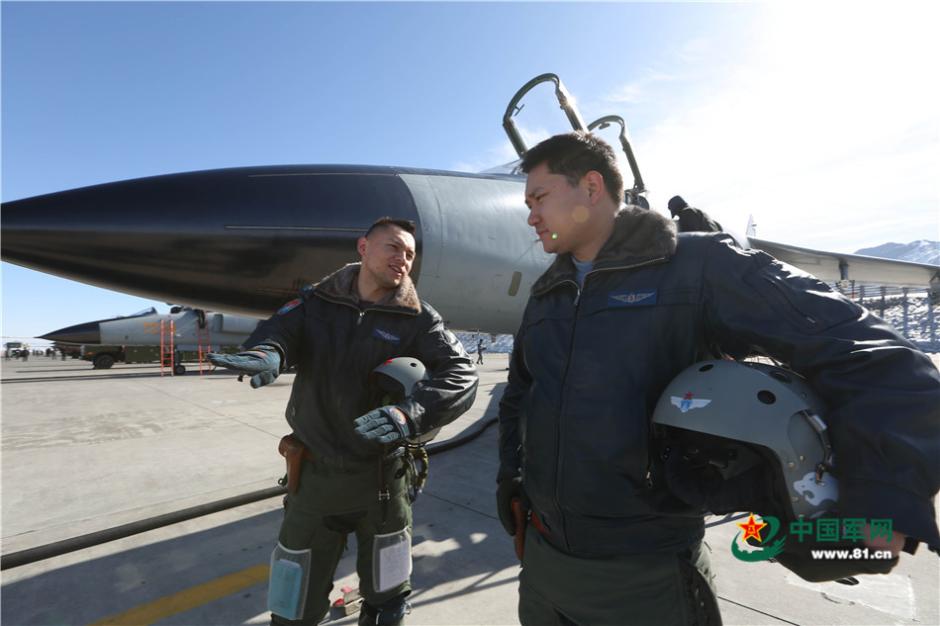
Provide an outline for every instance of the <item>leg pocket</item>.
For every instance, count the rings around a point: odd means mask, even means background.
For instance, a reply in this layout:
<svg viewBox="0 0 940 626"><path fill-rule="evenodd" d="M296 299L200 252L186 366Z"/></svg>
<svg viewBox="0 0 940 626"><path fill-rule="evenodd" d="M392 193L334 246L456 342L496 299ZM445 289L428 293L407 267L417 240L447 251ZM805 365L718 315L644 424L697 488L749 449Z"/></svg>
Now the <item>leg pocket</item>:
<svg viewBox="0 0 940 626"><path fill-rule="evenodd" d="M360 591L367 602L378 607L394 597L410 591L412 512L407 492L401 485L391 487L391 497L384 505L378 501L370 508L367 516L357 525L356 534L358 547L357 562L357 570L360 580ZM407 547L406 559L407 575L403 583L377 591L374 572L376 565L374 561L376 550L376 536L388 535L402 531L407 535L407 545L402 545L397 550L391 538L384 544L380 541L378 547L387 549L383 556L400 557ZM391 569L396 569L393 563Z"/></svg>
<svg viewBox="0 0 940 626"><path fill-rule="evenodd" d="M310 562L305 607L303 617L304 621L311 620L317 621L325 615L329 607L329 594L332 589L332 582L334 573L345 546L346 534L327 528L322 517L312 511L312 507L295 506L295 502L289 502L279 535L279 544L291 550L310 550Z"/></svg>

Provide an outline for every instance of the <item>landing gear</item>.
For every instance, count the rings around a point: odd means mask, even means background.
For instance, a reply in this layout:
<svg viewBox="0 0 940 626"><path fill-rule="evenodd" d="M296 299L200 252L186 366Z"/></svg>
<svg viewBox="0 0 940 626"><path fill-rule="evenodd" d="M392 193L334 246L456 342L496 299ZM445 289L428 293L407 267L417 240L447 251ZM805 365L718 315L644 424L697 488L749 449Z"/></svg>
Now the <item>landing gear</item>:
<svg viewBox="0 0 940 626"><path fill-rule="evenodd" d="M174 366L174 370L173 370L175 375L181 375L185 374L186 370L185 366L184 366L180 363L176 363Z"/></svg>
<svg viewBox="0 0 940 626"><path fill-rule="evenodd" d="M114 365L115 361L114 357L110 354L103 354L96 355L93 361L93 369L109 369Z"/></svg>

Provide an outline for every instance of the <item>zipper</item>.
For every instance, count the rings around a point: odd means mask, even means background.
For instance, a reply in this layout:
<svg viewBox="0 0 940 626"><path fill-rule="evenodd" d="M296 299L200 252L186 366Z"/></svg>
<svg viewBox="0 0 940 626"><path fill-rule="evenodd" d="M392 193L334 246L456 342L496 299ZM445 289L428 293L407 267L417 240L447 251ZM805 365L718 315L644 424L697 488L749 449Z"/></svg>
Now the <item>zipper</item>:
<svg viewBox="0 0 940 626"><path fill-rule="evenodd" d="M626 270L657 264L667 261L667 257L664 256L642 261L634 264L622 265L607 268L593 269L585 274L584 282L586 282L587 278L593 274L604 272ZM566 283L573 284L578 292L576 296L575 303L577 305L581 294L581 290L577 283L570 279L564 279L533 295L540 296Z"/></svg>
<svg viewBox="0 0 940 626"><path fill-rule="evenodd" d="M556 461L554 504L558 513L562 528L562 534L567 548L568 545L567 533L565 529L565 517L560 506L560 478L562 471L564 457L562 445L562 423L567 407L567 398L565 392L569 370L573 353L579 312L580 298L584 288L568 278L555 284L552 288L567 283L574 285L576 290L576 294L573 304L575 308L568 353L561 385L562 393L561 406L557 422L556 437ZM668 257L659 257L634 264L592 270L585 274L583 285L585 286L590 275L603 272L629 270L665 262Z"/></svg>
<svg viewBox="0 0 940 626"><path fill-rule="evenodd" d="M561 390L562 395L560 409L556 426L556 437L555 454L556 464L554 492L553 502L558 515L561 526L561 535L567 548L569 547L566 526L566 521L560 505L560 479L563 462L562 453L562 420L566 407L565 387L570 366L571 357L573 349L577 325L581 288L575 281L567 280L560 284L567 282L575 286L576 294L573 304L575 309L570 338L568 354L562 379Z"/></svg>
<svg viewBox="0 0 940 626"><path fill-rule="evenodd" d="M356 311L358 315L356 326L361 325L364 315L370 311L378 311L409 316L416 316L416 314L410 311L404 311L398 308L379 306L372 306L362 309L348 301L333 298L319 292L314 291L315 295L329 302L349 307Z"/></svg>

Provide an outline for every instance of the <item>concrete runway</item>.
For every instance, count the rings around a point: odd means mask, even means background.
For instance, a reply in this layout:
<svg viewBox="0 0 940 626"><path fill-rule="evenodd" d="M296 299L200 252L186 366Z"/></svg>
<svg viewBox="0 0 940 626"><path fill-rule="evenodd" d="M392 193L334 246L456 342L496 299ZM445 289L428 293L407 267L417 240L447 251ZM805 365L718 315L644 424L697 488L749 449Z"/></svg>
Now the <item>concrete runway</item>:
<svg viewBox="0 0 940 626"><path fill-rule="evenodd" d="M96 372L86 362L33 357L27 362L2 360L2 553L7 554L275 485L284 468L276 444L287 429L283 413L293 376L287 374L270 386L257 391L226 373L161 377L157 366L130 365ZM2 572L2 623L7 626L42 624L265 624L266 569L282 515L280 498L273 498ZM473 443L433 456L429 485L415 507L413 596L409 624L516 624L518 562L494 511L497 428L491 427ZM891 575L860 577L858 586L805 583L777 564L739 562L729 551L737 526L729 524L709 529L707 539L718 578L720 604L726 624L940 624L940 558L922 549L913 557L906 555ZM506 355L487 354L476 404L468 414L444 430L437 441L449 438L494 415L506 376ZM333 600L343 585L356 586L353 540L337 571ZM331 622L354 625L356 618L336 616Z"/></svg>

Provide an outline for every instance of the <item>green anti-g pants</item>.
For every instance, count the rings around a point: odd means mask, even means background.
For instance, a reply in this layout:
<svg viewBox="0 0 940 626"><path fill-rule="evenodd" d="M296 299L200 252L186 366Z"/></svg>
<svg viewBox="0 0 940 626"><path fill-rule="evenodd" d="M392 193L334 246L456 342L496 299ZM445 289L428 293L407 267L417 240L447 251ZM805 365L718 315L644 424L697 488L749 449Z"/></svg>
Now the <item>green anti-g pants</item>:
<svg viewBox="0 0 940 626"><path fill-rule="evenodd" d="M641 554L591 559L573 556L555 549L530 524L526 530L524 558L520 578L519 620L525 626L721 626L721 619L714 593L707 548L701 543L680 554L668 553Z"/></svg>
<svg viewBox="0 0 940 626"><path fill-rule="evenodd" d="M378 465L359 473L340 472L304 463L297 492L287 496L285 517L279 535L279 543L292 550L311 549L311 566L303 619L291 622L272 614L272 624L317 624L329 610L329 595L332 589L335 570L344 550L348 533L355 532L358 546L357 571L360 581L360 593L370 605L378 606L410 590L410 581L382 593L375 592L373 585L373 539L375 535L395 532L407 527L411 533L412 515L405 476L396 477L403 464L401 458L385 462L384 473L390 497L385 507L383 524L383 506L378 497L379 487Z"/></svg>

